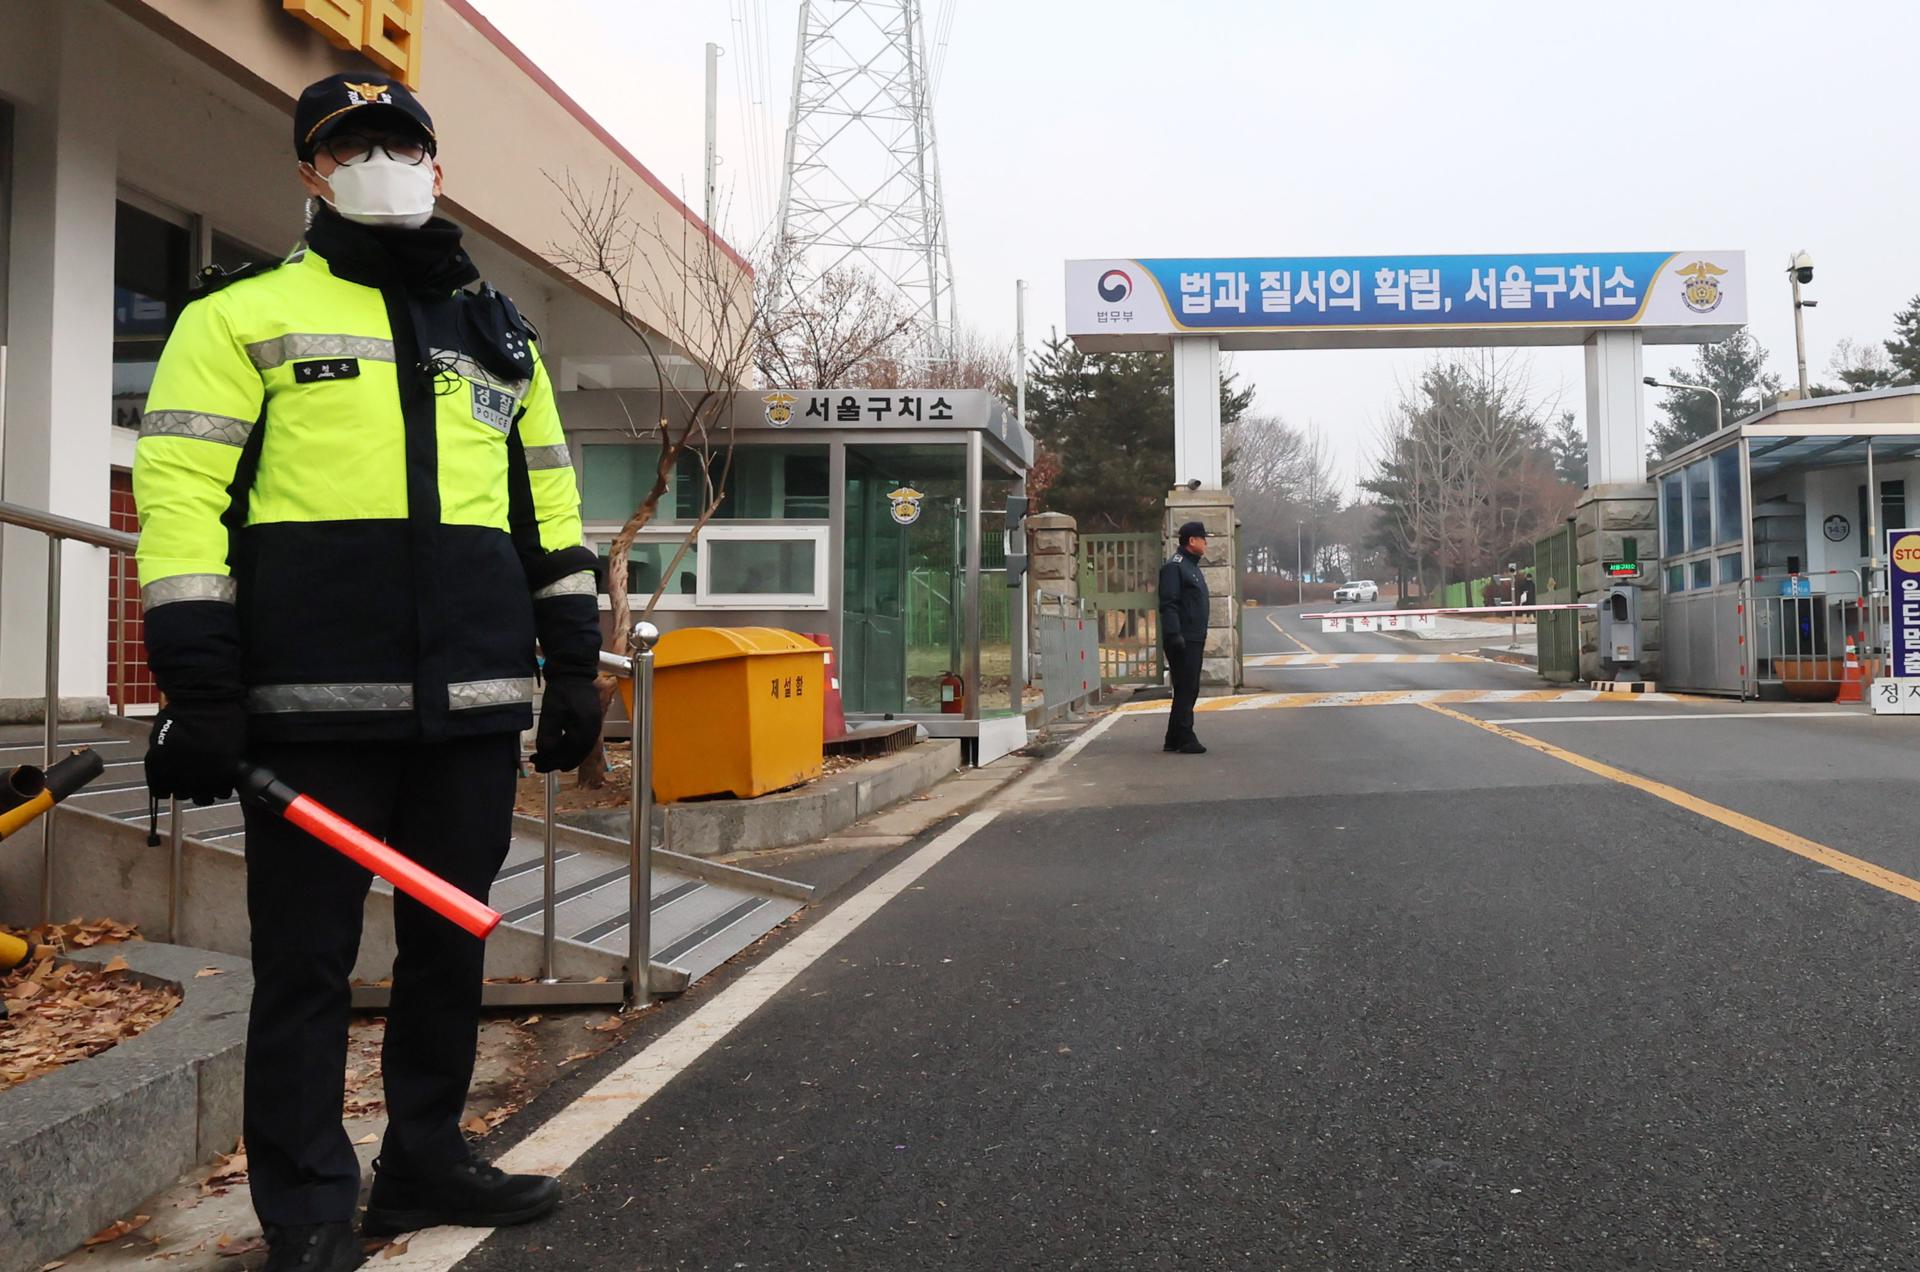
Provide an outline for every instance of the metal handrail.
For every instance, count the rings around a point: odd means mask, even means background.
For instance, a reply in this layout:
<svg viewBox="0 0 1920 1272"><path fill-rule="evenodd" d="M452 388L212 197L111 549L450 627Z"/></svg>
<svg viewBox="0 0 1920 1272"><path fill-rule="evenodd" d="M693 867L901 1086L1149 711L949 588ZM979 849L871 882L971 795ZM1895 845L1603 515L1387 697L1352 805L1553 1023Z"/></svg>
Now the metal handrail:
<svg viewBox="0 0 1920 1272"><path fill-rule="evenodd" d="M131 552L137 548L139 535L5 501L0 501L0 523L37 531L55 538L87 543L99 547Z"/></svg>
<svg viewBox="0 0 1920 1272"><path fill-rule="evenodd" d="M45 639L43 766L51 768L57 757L59 721L59 684L63 559L60 546L70 540L113 551L131 552L137 549L138 536L96 524L0 500L0 525L10 525L44 534L48 541L47 590L47 623ZM48 817L43 821L40 915L43 924L54 921L54 852L57 817ZM169 939L178 941L178 887L180 860L179 836L176 832L169 884ZM118 634L122 618L116 578L113 621ZM178 800L171 805L174 827L179 823Z"/></svg>
<svg viewBox="0 0 1920 1272"><path fill-rule="evenodd" d="M651 794L651 718L652 646L659 636L650 623L635 623L631 637L641 655L631 658L602 651L599 668L631 680L639 725L634 729L630 829L628 1002L644 1003L650 994ZM58 746L58 686L61 609L62 542L73 541L112 551L135 552L139 535L0 500L0 522L48 536L48 600L43 767L53 766ZM546 784L544 854L545 899L541 981L557 990L562 1001L568 987L555 981L555 783L551 774ZM180 884L184 852L182 812L178 798L170 803L169 940L180 939ZM55 827L57 818L43 818L41 921L52 922ZM116 593L114 618L117 628L123 603Z"/></svg>

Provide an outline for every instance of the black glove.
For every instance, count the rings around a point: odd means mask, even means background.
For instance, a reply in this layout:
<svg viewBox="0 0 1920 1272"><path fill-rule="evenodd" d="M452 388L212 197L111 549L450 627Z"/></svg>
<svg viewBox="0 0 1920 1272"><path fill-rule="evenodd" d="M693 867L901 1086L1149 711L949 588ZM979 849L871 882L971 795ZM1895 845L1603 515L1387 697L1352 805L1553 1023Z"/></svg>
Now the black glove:
<svg viewBox="0 0 1920 1272"><path fill-rule="evenodd" d="M236 699L171 703L157 713L144 763L148 789L157 798L179 797L204 807L231 795L247 745L247 717L243 704Z"/></svg>
<svg viewBox="0 0 1920 1272"><path fill-rule="evenodd" d="M549 674L540 711L533 762L537 772L565 771L575 769L589 754L600 734L604 709L594 679L589 676Z"/></svg>

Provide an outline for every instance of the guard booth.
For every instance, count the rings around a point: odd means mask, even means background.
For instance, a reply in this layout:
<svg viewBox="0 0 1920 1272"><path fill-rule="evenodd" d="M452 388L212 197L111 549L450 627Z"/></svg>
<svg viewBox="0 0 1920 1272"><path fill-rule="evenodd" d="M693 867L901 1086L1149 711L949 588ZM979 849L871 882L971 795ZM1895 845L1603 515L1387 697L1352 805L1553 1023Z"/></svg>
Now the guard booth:
<svg viewBox="0 0 1920 1272"><path fill-rule="evenodd" d="M690 451L682 456L657 514L636 540L627 568L635 611L666 580L653 620L664 630L694 625L763 626L828 635L838 655L842 698L849 719L914 719L936 737L959 737L970 763L988 763L1027 741L1018 696L1026 677L1013 674L1025 586L1009 587L1006 573L1007 499L1024 490L1034 442L996 395L980 390L848 389L742 391L734 397L731 430L716 429L705 462ZM611 540L656 480L660 398L653 392L583 389L558 395L582 491L586 538L606 561ZM727 491L717 513L681 548L702 510L709 481Z"/></svg>
<svg viewBox="0 0 1920 1272"><path fill-rule="evenodd" d="M1920 387L1904 387L1776 404L1660 460L1651 470L1659 505L1659 641L1663 655L1662 687L1739 695L1831 699L1842 676L1847 645L1854 644L1868 681L1883 666L1890 628L1885 573L1885 531L1911 525L1907 493L1920 478Z"/></svg>

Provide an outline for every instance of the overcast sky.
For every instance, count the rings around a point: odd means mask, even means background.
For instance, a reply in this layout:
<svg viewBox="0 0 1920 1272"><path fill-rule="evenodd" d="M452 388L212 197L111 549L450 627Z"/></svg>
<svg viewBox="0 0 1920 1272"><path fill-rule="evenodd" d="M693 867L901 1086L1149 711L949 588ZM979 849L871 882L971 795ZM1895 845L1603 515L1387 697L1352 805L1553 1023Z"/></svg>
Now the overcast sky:
<svg viewBox="0 0 1920 1272"><path fill-rule="evenodd" d="M948 31L935 110L961 322L1011 339L1015 278L1030 280L1029 343L1063 322L1062 263L1071 257L1587 250L1745 249L1752 282L1750 320L1783 380L1795 375L1786 257L1805 246L1819 265L1807 319L1810 373L1822 379L1838 338L1882 339L1894 311L1920 289L1920 166L1910 140L1920 3L1849 0L1562 4L1411 0L923 0L932 32ZM485 13L666 182L699 204L704 42L721 43L721 135L730 239L749 246L774 215L799 0L475 0ZM1237 355L1237 369L1258 388L1256 408L1326 429L1350 479L1365 471L1384 406L1427 353L1292 352ZM1537 388L1584 414L1580 351L1544 350L1532 357ZM1688 348L1649 348L1649 372L1687 361Z"/></svg>

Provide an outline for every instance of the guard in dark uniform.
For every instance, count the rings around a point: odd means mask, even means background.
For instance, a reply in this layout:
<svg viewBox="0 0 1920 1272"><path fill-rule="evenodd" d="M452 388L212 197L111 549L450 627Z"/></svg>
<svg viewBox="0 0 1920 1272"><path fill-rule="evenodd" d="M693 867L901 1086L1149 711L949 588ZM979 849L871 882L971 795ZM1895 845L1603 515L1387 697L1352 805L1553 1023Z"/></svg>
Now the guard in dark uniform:
<svg viewBox="0 0 1920 1272"><path fill-rule="evenodd" d="M432 215L441 177L429 115L403 84L371 72L331 76L308 87L295 108L294 147L314 211L303 248L286 262L212 282L182 313L158 366L137 441L133 480L142 526L138 555L149 662L168 703L157 717L146 768L151 792L207 804L232 792L243 759L264 765L465 891L483 898L509 846L520 735L542 695L536 769L575 768L598 734L596 556L582 544L578 490L536 333L508 299L479 282L456 225ZM253 1200L269 1242L268 1272L343 1272L363 1262L353 1220L362 1175L341 1120L351 974L370 874L269 812L248 807L246 852L255 987L246 1054L245 1123ZM458 1126L474 1064L484 945L403 895L392 908L398 949L382 1060L388 1120L364 1228L377 1236L437 1224L495 1225L536 1219L559 1202L555 1179L503 1173L473 1156Z"/></svg>
<svg viewBox="0 0 1920 1272"><path fill-rule="evenodd" d="M1190 521L1178 528L1179 551L1162 567L1159 578L1159 615L1161 632L1171 675L1173 698L1163 750L1185 754L1205 754L1207 749L1193 732L1194 708L1198 696L1208 625L1210 596L1201 565L1207 546L1207 530L1201 522Z"/></svg>

